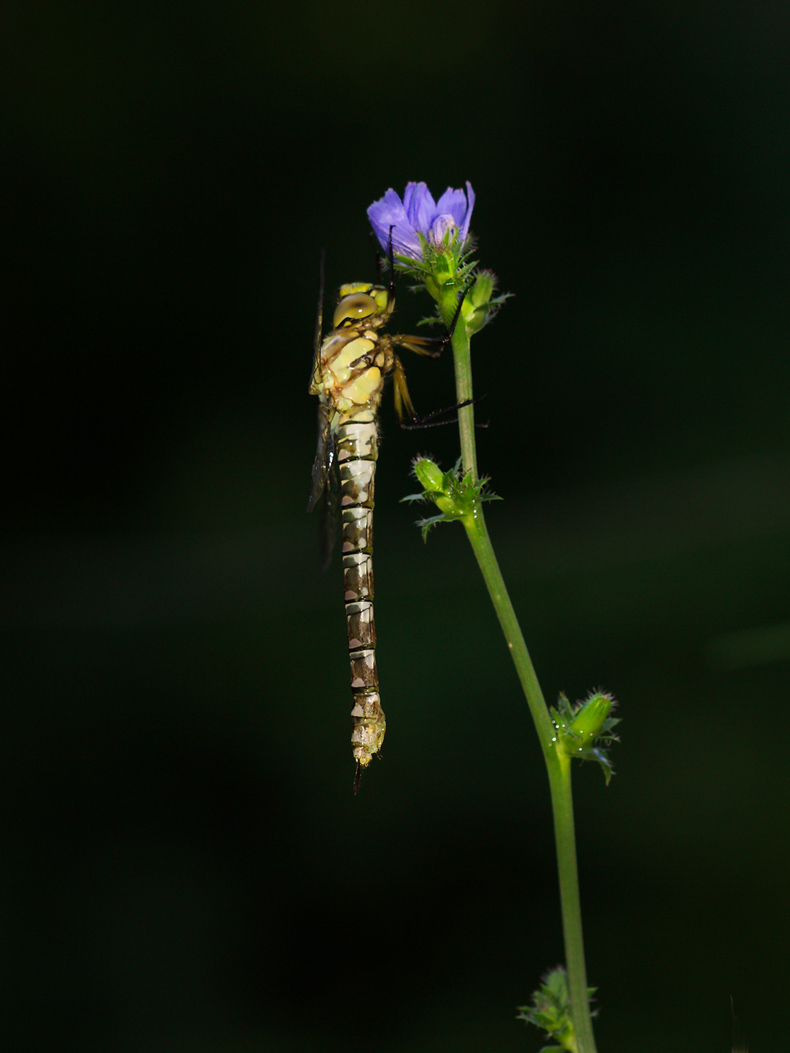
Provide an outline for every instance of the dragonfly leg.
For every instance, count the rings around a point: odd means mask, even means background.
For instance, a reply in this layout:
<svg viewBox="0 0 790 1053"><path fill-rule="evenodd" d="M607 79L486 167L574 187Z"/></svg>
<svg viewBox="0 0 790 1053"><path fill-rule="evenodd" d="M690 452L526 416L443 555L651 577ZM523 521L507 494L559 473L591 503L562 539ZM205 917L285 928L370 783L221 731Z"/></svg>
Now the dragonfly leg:
<svg viewBox="0 0 790 1053"><path fill-rule="evenodd" d="M465 299L472 285L470 281L463 290L459 298L455 314L444 337L422 337L411 335L392 335L391 340L393 345L405 348L419 354L436 358L440 356L445 348L451 342Z"/></svg>
<svg viewBox="0 0 790 1053"><path fill-rule="evenodd" d="M446 415L455 413L466 406L479 403L488 396L482 395L477 397L465 400L453 406L436 410L422 417L413 414L410 423L400 422L400 426L405 430L433 427L448 424L457 423L457 416L450 417ZM487 423L476 423L475 427L484 428L488 427Z"/></svg>

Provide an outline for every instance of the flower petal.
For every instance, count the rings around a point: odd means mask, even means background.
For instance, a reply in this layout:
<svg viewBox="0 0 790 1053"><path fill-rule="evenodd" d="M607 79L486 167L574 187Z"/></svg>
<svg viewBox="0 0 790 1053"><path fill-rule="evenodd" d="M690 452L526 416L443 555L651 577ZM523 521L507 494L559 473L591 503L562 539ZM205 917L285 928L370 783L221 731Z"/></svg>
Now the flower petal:
<svg viewBox="0 0 790 1053"><path fill-rule="evenodd" d="M463 245L468 237L471 217L475 201L475 194L470 182L466 181L467 195L467 209L463 220L459 227L459 239Z"/></svg>
<svg viewBox="0 0 790 1053"><path fill-rule="evenodd" d="M419 238L407 215L405 207L398 194L391 187L380 200L372 204L368 210L368 216L375 234L385 251L389 249L391 227L393 252L400 255L404 255L419 260L423 259Z"/></svg>
<svg viewBox="0 0 790 1053"><path fill-rule="evenodd" d="M474 205L475 197L471 184L467 181L466 185L467 189L466 193L460 189L448 188L439 200L436 207L436 215L450 214L454 218L459 234L459 239L462 244L467 240L472 211Z"/></svg>
<svg viewBox="0 0 790 1053"><path fill-rule="evenodd" d="M456 224L459 228L466 212L467 205L465 192L460 189L455 189L448 187L437 203L436 210L437 214L452 214L456 220Z"/></svg>
<svg viewBox="0 0 790 1053"><path fill-rule="evenodd" d="M427 236L436 211L436 203L425 182L416 183L412 182L407 185L404 195L404 205L411 224L415 230L420 232Z"/></svg>
<svg viewBox="0 0 790 1053"><path fill-rule="evenodd" d="M377 237L385 248L388 243L390 226L408 224L408 219L401 199L395 191L390 188L386 192L383 198L373 203L368 210L368 217Z"/></svg>

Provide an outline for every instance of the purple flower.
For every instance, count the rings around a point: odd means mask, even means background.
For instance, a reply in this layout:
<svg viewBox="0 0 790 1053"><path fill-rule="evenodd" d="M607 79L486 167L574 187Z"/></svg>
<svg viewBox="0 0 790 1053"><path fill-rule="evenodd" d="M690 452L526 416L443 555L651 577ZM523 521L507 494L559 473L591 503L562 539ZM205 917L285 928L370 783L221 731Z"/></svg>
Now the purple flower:
<svg viewBox="0 0 790 1053"><path fill-rule="evenodd" d="M441 246L446 238L449 243L456 231L461 248L466 241L475 198L471 185L467 180L466 190L448 188L437 203L424 182L407 184L402 200L393 189L388 189L383 198L371 205L368 210L368 216L375 233L384 250L388 249L391 229L393 253L423 262L423 254L419 236L421 233L432 245Z"/></svg>

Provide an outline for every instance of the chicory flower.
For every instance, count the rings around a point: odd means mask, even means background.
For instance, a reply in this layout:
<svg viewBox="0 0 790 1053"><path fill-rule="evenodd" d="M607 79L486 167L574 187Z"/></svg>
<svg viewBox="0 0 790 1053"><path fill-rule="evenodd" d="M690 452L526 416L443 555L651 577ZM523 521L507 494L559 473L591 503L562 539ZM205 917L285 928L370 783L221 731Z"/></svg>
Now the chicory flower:
<svg viewBox="0 0 790 1053"><path fill-rule="evenodd" d="M385 251L389 249L390 237L394 254L412 259L417 263L424 263L423 238L432 246L438 248L451 244L457 235L457 244L462 248L467 239L475 197L472 187L467 180L466 190L448 188L436 203L425 182L409 182L402 198L392 189L388 189L383 198L371 205L368 210L368 216L375 234Z"/></svg>

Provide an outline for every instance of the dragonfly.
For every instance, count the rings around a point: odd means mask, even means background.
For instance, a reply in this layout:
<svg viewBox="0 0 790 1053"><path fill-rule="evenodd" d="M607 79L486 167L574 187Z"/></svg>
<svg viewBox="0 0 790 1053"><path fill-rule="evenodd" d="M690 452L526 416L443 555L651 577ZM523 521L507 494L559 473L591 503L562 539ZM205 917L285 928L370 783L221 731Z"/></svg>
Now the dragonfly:
<svg viewBox="0 0 790 1053"><path fill-rule="evenodd" d="M446 337L432 338L382 332L395 308L394 268L391 244L389 248L389 286L355 282L340 286L330 332L323 339L323 257L310 394L318 396L318 442L307 509L310 513L324 496L324 566L329 564L334 540L334 519L340 505L344 586L352 692L352 753L355 763L354 794L358 790L362 773L381 749L387 724L381 703L376 657L372 555L375 469L378 456L378 415L386 380L393 378L395 411L400 423L405 426L404 417L418 422L407 387L404 368L397 352L402 348L436 359L450 340L455 320Z"/></svg>

